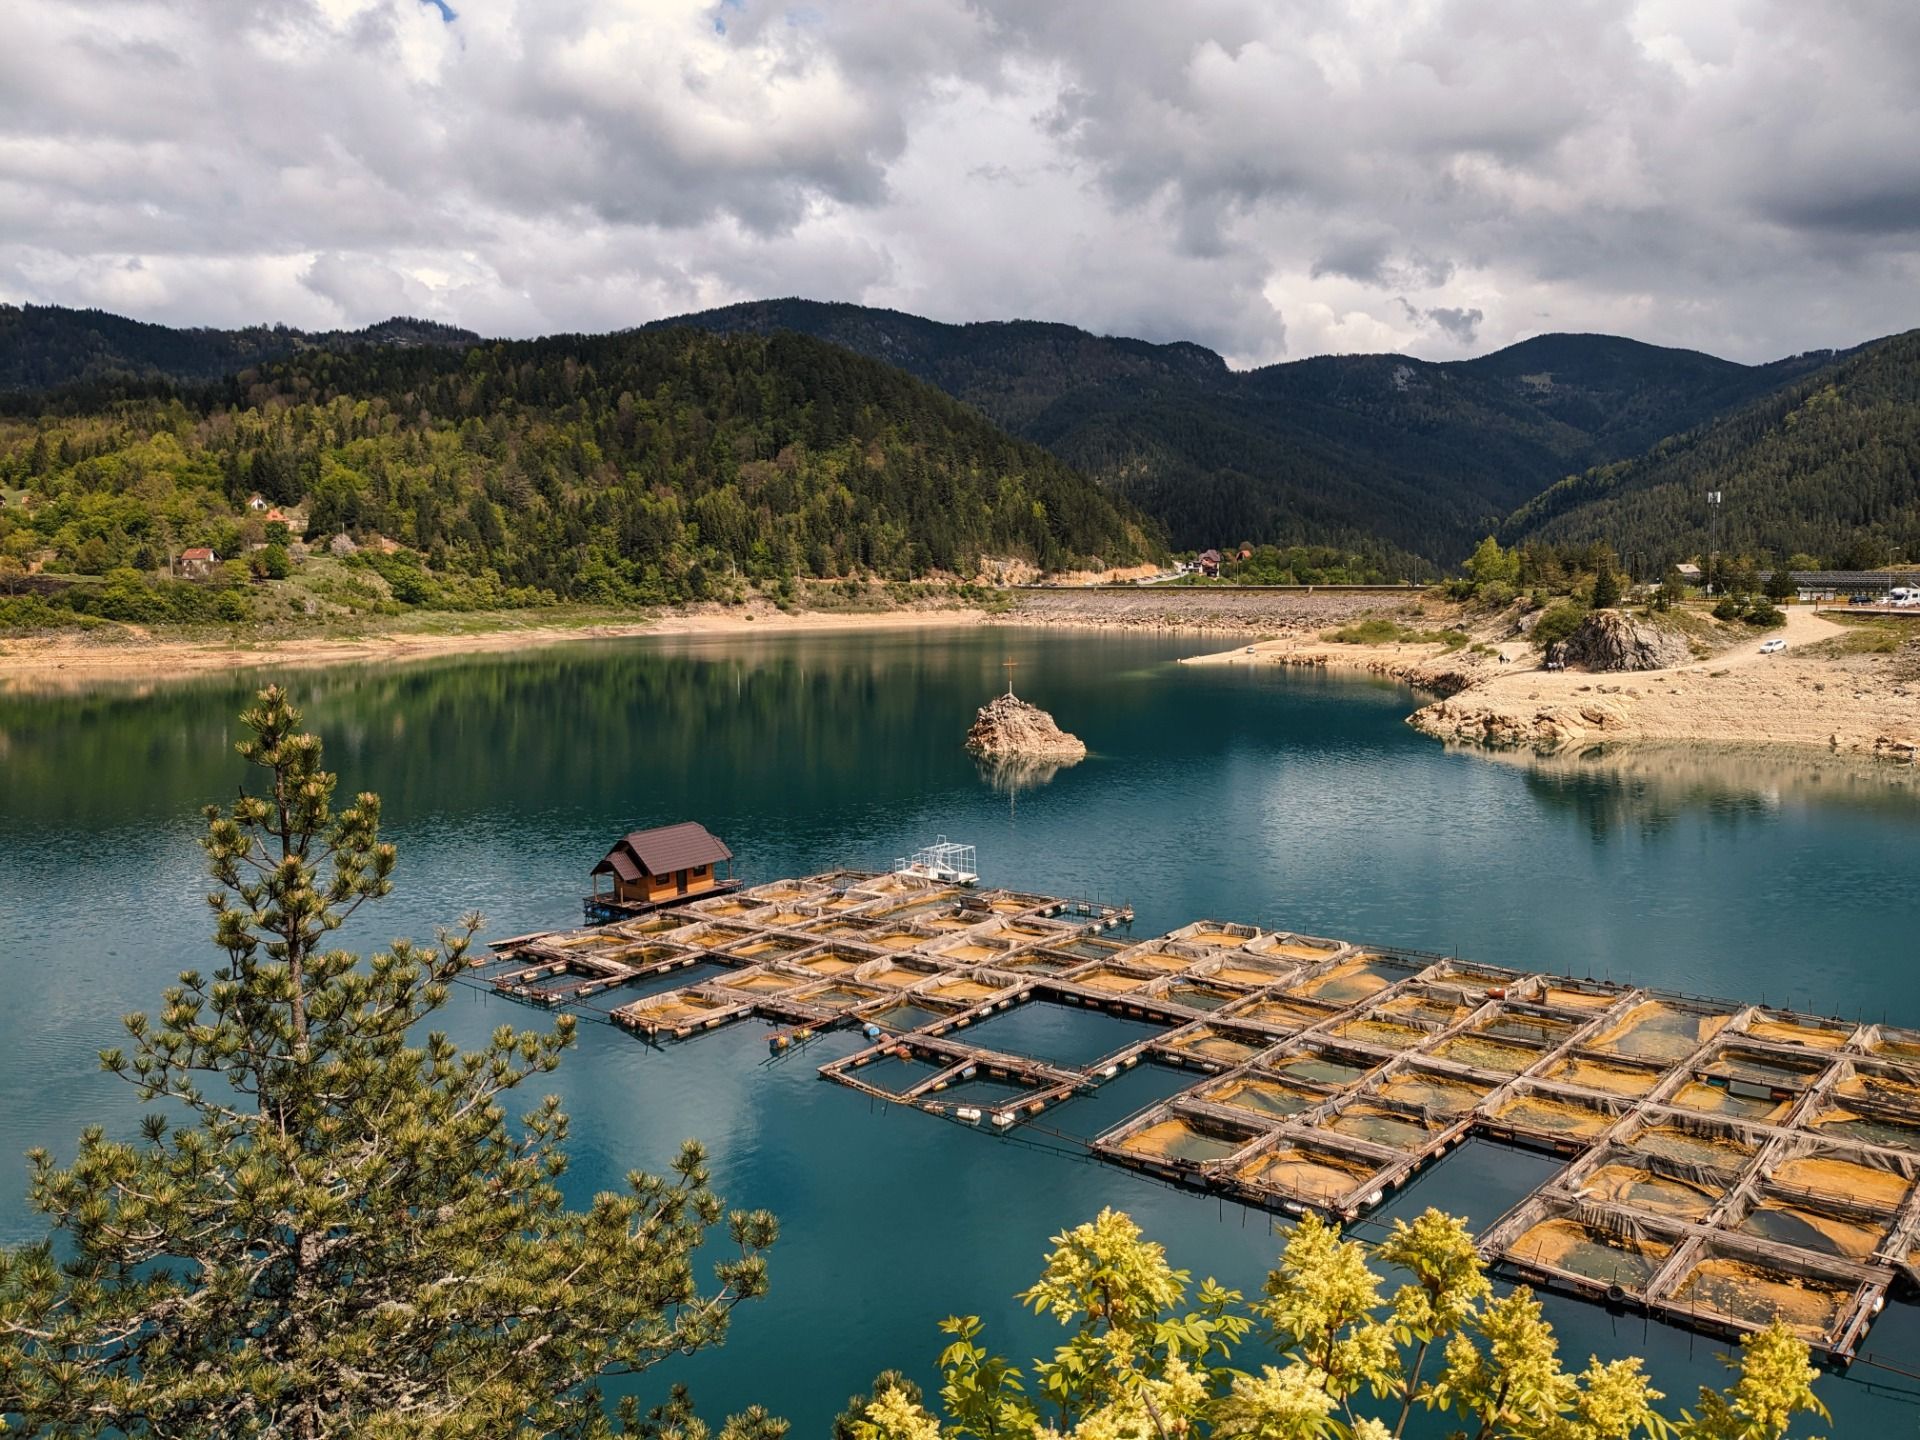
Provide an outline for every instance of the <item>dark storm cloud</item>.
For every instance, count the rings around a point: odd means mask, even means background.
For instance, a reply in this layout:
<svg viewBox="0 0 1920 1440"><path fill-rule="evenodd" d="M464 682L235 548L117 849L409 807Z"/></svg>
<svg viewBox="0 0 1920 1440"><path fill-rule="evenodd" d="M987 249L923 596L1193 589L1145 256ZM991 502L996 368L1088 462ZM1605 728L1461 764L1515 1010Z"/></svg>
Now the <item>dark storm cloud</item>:
<svg viewBox="0 0 1920 1440"><path fill-rule="evenodd" d="M954 319L1036 315L1157 339L1196 338L1245 363L1325 350L1473 353L1552 326L1622 332L1754 359L1920 324L1920 7L1903 0L1844 0L1818 8L1776 0L1415 0L1054 0L905 0L884 6L693 0L508 0L451 8L417 0L18 0L0 65L0 297L93 304L172 321L362 322L402 307L495 331L604 328L753 295L802 293L888 304Z"/></svg>

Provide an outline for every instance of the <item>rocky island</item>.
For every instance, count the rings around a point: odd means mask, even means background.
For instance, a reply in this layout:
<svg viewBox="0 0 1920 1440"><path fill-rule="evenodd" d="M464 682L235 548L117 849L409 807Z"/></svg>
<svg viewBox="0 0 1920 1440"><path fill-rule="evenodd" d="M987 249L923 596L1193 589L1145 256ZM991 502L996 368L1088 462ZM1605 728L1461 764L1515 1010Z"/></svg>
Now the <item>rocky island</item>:
<svg viewBox="0 0 1920 1440"><path fill-rule="evenodd" d="M1042 761L1069 763L1083 759L1087 752L1083 741L1062 730L1047 712L1018 698L1009 690L980 708L965 741L968 751L987 759Z"/></svg>

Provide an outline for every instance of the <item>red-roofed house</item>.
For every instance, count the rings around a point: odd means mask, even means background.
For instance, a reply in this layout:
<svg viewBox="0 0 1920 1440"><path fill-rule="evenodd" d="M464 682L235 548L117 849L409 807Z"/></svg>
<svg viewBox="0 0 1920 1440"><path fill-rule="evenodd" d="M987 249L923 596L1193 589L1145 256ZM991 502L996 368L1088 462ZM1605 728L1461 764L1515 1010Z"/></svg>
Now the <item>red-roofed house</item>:
<svg viewBox="0 0 1920 1440"><path fill-rule="evenodd" d="M202 578L210 574L215 565L219 563L219 558L212 549L205 547L190 547L180 552L176 568L178 575L188 578Z"/></svg>

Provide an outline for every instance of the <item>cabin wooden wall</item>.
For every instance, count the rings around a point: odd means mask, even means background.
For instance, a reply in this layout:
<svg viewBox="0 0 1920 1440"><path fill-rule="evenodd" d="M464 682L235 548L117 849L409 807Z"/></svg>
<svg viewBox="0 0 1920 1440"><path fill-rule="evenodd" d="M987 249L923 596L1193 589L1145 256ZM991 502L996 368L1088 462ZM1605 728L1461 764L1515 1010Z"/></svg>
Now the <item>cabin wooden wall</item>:
<svg viewBox="0 0 1920 1440"><path fill-rule="evenodd" d="M639 881L631 884L616 880L615 893L617 898L626 901L659 901L681 895L676 872L662 876L643 875ZM688 884L685 893L690 896L706 893L718 885L717 867L711 864L688 871Z"/></svg>

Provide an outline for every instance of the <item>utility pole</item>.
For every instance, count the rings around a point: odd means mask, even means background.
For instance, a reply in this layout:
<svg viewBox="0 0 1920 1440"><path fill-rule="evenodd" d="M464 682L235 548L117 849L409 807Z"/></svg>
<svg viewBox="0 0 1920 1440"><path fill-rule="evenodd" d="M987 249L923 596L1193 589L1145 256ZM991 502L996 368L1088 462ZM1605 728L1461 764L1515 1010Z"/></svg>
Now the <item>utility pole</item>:
<svg viewBox="0 0 1920 1440"><path fill-rule="evenodd" d="M1710 597L1715 593L1715 582L1717 575L1715 560L1717 548L1717 520L1723 492L1715 490L1706 493L1709 527L1709 551L1707 575L1707 592Z"/></svg>

